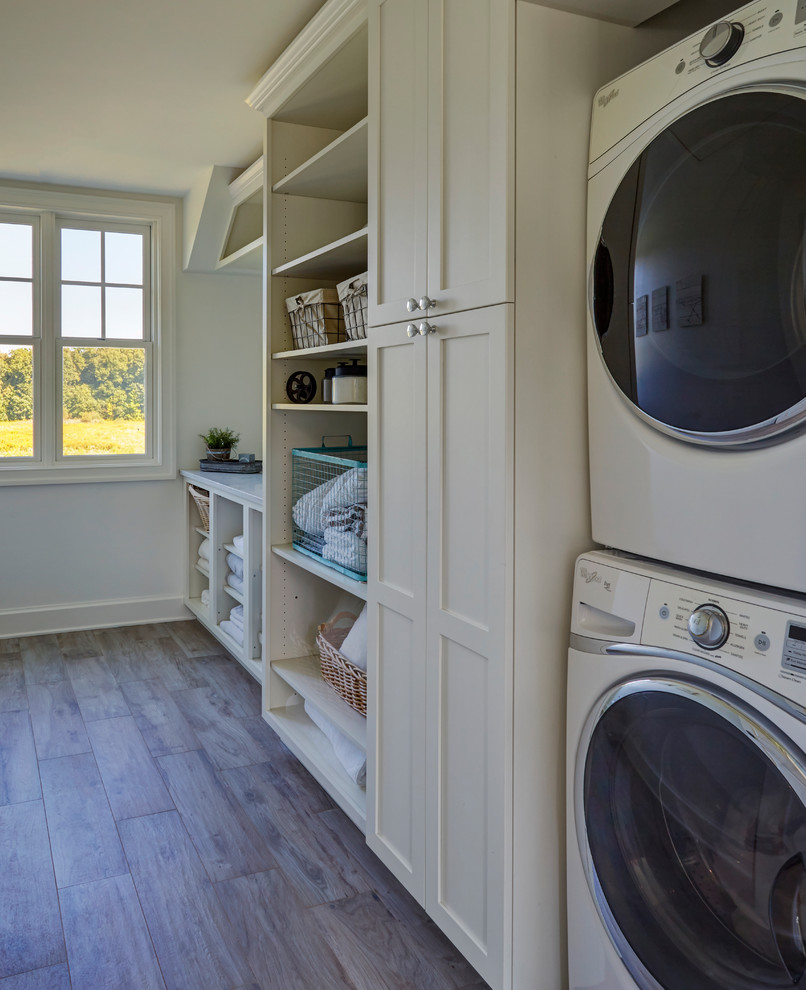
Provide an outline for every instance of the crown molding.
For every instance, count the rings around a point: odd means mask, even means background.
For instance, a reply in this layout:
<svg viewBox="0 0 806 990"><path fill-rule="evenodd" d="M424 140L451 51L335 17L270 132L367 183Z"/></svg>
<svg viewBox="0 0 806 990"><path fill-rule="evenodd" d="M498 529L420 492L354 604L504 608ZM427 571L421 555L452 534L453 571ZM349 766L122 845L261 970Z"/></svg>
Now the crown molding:
<svg viewBox="0 0 806 990"><path fill-rule="evenodd" d="M329 0L263 76L253 91L245 100L248 105L269 117L273 116L289 97L323 64L367 23L367 0Z"/></svg>

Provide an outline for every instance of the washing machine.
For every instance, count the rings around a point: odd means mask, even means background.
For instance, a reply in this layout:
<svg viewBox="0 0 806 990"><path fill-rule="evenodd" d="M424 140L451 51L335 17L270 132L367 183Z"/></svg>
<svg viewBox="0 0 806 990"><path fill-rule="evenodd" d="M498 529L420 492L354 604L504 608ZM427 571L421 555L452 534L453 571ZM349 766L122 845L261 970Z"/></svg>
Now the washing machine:
<svg viewBox="0 0 806 990"><path fill-rule="evenodd" d="M806 591L806 32L805 0L762 1L747 5L603 87L595 96L591 129L588 193L590 463L593 537L598 543L668 562L795 591Z"/></svg>
<svg viewBox="0 0 806 990"><path fill-rule="evenodd" d="M806 597L779 594L606 551L583 554L576 562L568 674L567 811L569 982L571 990L741 990L806 987Z"/></svg>

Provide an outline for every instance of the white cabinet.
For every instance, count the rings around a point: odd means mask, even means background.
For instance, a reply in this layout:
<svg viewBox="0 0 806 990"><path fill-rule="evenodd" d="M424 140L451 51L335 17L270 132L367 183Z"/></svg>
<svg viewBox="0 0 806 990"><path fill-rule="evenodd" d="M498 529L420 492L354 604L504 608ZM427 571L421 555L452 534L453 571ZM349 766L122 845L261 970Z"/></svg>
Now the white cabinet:
<svg viewBox="0 0 806 990"><path fill-rule="evenodd" d="M335 288L338 282L367 270L367 37L365 0L328 0L257 86L247 102L266 116L264 153L265 301L265 351L267 359L265 392L266 555L267 658L263 715L291 750L361 829L365 827L366 793L337 760L330 742L308 714L313 708L361 750L367 751L367 719L349 707L321 677L316 641L317 627L342 610L358 615L364 604L366 585L296 550L292 544L292 507L293 449L318 447L325 437L351 437L354 445L366 444L367 405L327 405L321 400L324 370L352 358L366 359L366 339L351 340L303 349L295 349L285 299L316 288ZM293 403L285 390L290 374L305 371L317 381L317 393L310 404Z"/></svg>
<svg viewBox="0 0 806 990"><path fill-rule="evenodd" d="M207 524L190 494L186 492L187 574L185 604L241 665L259 681L263 682L263 669L261 635L262 619L262 566L263 518L262 477L258 474L252 475L182 471L183 478L196 489L209 494ZM241 612L241 621L233 622L231 615L233 608Z"/></svg>
<svg viewBox="0 0 806 990"><path fill-rule="evenodd" d="M370 324L379 325L407 319L407 300L428 297L436 304L429 316L514 300L512 250L513 200L513 135L514 85L513 64L515 5L509 0L371 0L369 14L370 39L369 250L371 271Z"/></svg>
<svg viewBox="0 0 806 990"><path fill-rule="evenodd" d="M375 701L370 717L368 843L483 975L496 985L503 963L509 864L507 780L507 749L511 728L512 496L512 306L504 305L431 318L432 333L410 338L403 323L372 330L369 351L373 414L370 420L370 495L375 523L368 588L370 642L376 646Z"/></svg>

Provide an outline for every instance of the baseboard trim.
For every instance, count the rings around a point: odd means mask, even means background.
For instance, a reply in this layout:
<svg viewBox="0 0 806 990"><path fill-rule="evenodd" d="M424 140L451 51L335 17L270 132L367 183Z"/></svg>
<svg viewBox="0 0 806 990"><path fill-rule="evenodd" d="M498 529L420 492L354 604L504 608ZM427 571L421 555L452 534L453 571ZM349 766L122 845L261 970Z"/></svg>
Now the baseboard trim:
<svg viewBox="0 0 806 990"><path fill-rule="evenodd" d="M181 596L171 597L150 597L108 600L36 607L27 609L5 610L0 609L0 639L41 634L66 632L190 619L195 618L184 604Z"/></svg>

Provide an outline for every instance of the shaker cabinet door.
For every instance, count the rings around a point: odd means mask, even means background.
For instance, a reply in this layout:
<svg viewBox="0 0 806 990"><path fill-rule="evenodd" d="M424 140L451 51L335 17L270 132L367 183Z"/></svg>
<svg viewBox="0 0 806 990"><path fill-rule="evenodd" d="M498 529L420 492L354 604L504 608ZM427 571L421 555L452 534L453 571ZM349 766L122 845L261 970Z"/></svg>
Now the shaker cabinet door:
<svg viewBox="0 0 806 990"><path fill-rule="evenodd" d="M426 312L414 311L416 319L514 300L514 283L512 258L514 169L514 39L515 5L507 0L374 0L370 7L370 116L369 209L370 325L380 325L407 319L406 301L427 296L437 305Z"/></svg>
<svg viewBox="0 0 806 990"><path fill-rule="evenodd" d="M428 65L427 58L428 0L374 0L369 7L369 219L369 321L372 326L407 319L406 300L424 295L427 288L427 154L428 114L427 99Z"/></svg>
<svg viewBox="0 0 806 990"><path fill-rule="evenodd" d="M508 753L511 747L511 563L513 551L512 366L513 306L495 306L433 319L438 329L428 339L428 526L426 720L426 907L430 915L489 983L500 986L509 866Z"/></svg>
<svg viewBox="0 0 806 990"><path fill-rule="evenodd" d="M368 617L369 655L374 658L374 704L368 705L367 842L374 852L420 903L424 903L425 885L425 736L426 434L426 340L420 336L408 337L403 323L371 331L368 342L369 420L369 503L373 507L372 540L368 541Z"/></svg>

